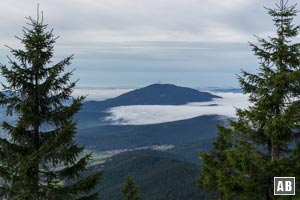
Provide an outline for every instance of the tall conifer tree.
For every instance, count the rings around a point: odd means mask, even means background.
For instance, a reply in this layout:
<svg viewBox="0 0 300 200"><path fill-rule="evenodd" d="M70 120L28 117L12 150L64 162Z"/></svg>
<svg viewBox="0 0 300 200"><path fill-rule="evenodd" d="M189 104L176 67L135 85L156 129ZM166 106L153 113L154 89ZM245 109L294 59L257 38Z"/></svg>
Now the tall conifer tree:
<svg viewBox="0 0 300 200"><path fill-rule="evenodd" d="M0 71L7 83L3 85L4 89L9 91L0 95L0 104L6 107L8 116L16 115L18 120L14 123L3 122L2 127L8 133L8 138L0 138L0 194L4 199L17 200L47 200L98 199L98 193L93 191L101 176L101 172L84 177L80 175L87 166L90 156L82 154L84 149L75 143L74 138L76 131L76 122L72 116L80 110L84 97L73 98L71 95L76 83L71 80L72 72L64 72L64 68L71 63L72 56L66 58L55 64L51 60L53 56L56 38L53 34L53 30L47 30L47 25L43 24L43 19L38 16L36 20L29 17L28 28L24 26L22 38L18 38L24 47L23 49L16 49L10 48L11 52L15 59L9 59L10 68L5 65L0 65ZM70 104L65 102L71 100Z"/></svg>
<svg viewBox="0 0 300 200"><path fill-rule="evenodd" d="M252 104L246 109L237 109L237 120L230 121L230 127L220 130L222 135L229 131L233 133L231 139L232 146L225 150L226 158L221 166L225 164L229 168L227 176L217 176L211 177L219 179L214 181L218 183L215 188L224 195L224 199L267 199L265 200L285 198L273 195L273 177L277 176L282 177L294 176L299 181L300 144L298 139L300 134L300 44L293 41L299 34L300 26L295 26L292 22L297 13L296 5L290 6L287 0L280 0L275 9L267 9L269 14L273 17L273 21L276 28L276 34L266 39L257 37L259 44L250 44L254 53L258 58L260 62L260 66L256 75L242 70L242 75L239 80L244 93L250 95L249 100ZM211 160L219 159L214 152L218 146L214 145L214 149L209 153L202 154L203 162L202 166L215 168L215 164ZM203 170L204 179L202 183L207 185L206 179L210 179L209 174ZM296 191L300 190L298 181Z"/></svg>
<svg viewBox="0 0 300 200"><path fill-rule="evenodd" d="M227 160L226 151L227 150L232 147L232 134L231 130L226 128L222 126L218 126L218 131L219 133L217 139L213 143L213 147L208 154L200 151L200 155L202 163L200 170L200 175L198 179L199 186L207 190L211 191L215 191L215 195L212 195L220 200L224 200L226 192L223 189L223 179L227 179L231 177L230 169L231 171L230 165Z"/></svg>
<svg viewBox="0 0 300 200"><path fill-rule="evenodd" d="M140 198L138 189L135 184L132 177L128 176L127 178L126 176L126 182L125 180L124 188L122 190L123 196L123 200L141 200L141 198Z"/></svg>

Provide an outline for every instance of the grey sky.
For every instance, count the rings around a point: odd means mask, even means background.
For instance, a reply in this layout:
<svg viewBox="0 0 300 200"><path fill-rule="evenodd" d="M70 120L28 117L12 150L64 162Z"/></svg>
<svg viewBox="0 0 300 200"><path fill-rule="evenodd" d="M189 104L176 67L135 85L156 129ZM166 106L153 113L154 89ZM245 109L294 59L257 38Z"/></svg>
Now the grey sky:
<svg viewBox="0 0 300 200"><path fill-rule="evenodd" d="M268 35L272 35L274 30L271 19L267 14L263 6L272 7L274 1L266 0L139 0L23 0L1 0L0 13L0 62L5 63L8 50L3 46L6 44L12 47L20 47L14 35L22 36L22 26L26 24L25 16L35 16L38 1L44 13L44 21L49 24L49 28L54 28L55 34L60 36L56 43L55 54L57 60L75 52L75 58L71 67L77 69L75 73L76 77L80 78L79 86L100 87L138 87L160 81L166 83L173 83L181 85L204 88L209 87L235 87L239 85L235 75L242 68L253 72L258 66L256 58L252 54L247 41L255 42L254 34L264 37ZM300 22L298 17L294 22ZM291 0L292 4L297 0Z"/></svg>

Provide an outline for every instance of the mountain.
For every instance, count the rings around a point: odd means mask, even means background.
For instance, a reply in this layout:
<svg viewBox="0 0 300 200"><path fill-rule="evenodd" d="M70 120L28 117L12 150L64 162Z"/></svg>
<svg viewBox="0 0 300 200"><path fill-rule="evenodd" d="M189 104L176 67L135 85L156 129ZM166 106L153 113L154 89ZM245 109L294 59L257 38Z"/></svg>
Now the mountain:
<svg viewBox="0 0 300 200"><path fill-rule="evenodd" d="M76 137L76 143L83 145L89 150L95 151L100 158L107 152L118 152L118 154L105 158L105 163L96 161L94 166L90 166L89 171L104 169L104 174L99 186L100 195L100 199L105 200L118 200L122 199L121 189L124 183L125 177L129 175L133 177L140 190L141 196L143 200L158 200L163 199L167 200L186 199L190 200L203 199L211 199L212 194L206 191L202 191L197 187L196 178L199 172L199 162L198 151L206 151L211 148L211 144L217 133L216 124L224 124L224 120L218 116L214 115L201 116L190 119L176 121L157 124L139 125L116 125L110 124L102 120L106 116L110 114L105 111L111 107L134 105L180 105L192 102L206 102L210 101L214 98L222 98L211 94L184 87L167 84L153 84L104 101L93 101L85 102L82 110L78 113L77 118L79 122L78 131ZM164 151L157 151L143 148L151 146L172 146Z"/></svg>
<svg viewBox="0 0 300 200"><path fill-rule="evenodd" d="M129 175L133 177L141 193L141 199L146 200L176 200L189 199L187 200L208 199L211 197L211 193L198 189L196 179L200 167L194 164L178 160L175 157L168 153L151 150L138 150L140 151L125 152L112 157L112 158L105 163L103 167L105 172L103 178L100 183L100 199L105 200L118 200L122 199L121 189L124 183L125 177ZM94 170L99 169L99 166L95 166Z"/></svg>
<svg viewBox="0 0 300 200"><path fill-rule="evenodd" d="M95 111L95 110L99 111L104 110L108 108L120 106L135 105L181 105L186 104L192 102L203 102L210 101L214 98L222 98L211 94L207 92L201 92L197 90L185 87L182 87L170 84L153 84L148 86L128 92L117 97L98 102L99 101L90 101L85 103L83 107L83 111Z"/></svg>
<svg viewBox="0 0 300 200"><path fill-rule="evenodd" d="M201 92L197 90L185 87L182 87L170 84L153 84L148 86L135 90L129 92L121 95L120 96L102 101L89 101L85 102L82 108L76 116L78 120L78 128L89 128L104 125L108 123L108 121L103 119L111 115L105 111L110 108L119 106L138 105L181 105L193 102L205 102L210 101L214 98L222 98L207 92Z"/></svg>

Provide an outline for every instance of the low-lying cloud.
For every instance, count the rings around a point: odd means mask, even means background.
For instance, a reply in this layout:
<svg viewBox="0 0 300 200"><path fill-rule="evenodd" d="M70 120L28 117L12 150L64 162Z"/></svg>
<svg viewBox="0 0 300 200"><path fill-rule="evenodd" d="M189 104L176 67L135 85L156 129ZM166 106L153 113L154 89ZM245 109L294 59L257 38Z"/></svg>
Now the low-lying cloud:
<svg viewBox="0 0 300 200"><path fill-rule="evenodd" d="M236 108L246 108L249 104L248 100L248 96L240 93L225 93L217 92L219 93L213 93L224 98L220 99L215 99L209 102L199 102L191 103L184 105L177 106L169 105L141 105L125 106L115 107L108 110L110 116L105 119L109 121L113 124L120 125L137 125L154 124L175 121L193 118L198 116L209 115L218 115L228 117L235 117Z"/></svg>

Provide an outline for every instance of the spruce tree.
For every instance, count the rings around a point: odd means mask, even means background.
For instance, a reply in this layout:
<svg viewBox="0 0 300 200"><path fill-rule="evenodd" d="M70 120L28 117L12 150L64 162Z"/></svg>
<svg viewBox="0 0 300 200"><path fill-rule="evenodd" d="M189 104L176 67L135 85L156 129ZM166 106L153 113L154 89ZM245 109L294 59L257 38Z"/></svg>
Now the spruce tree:
<svg viewBox="0 0 300 200"><path fill-rule="evenodd" d="M91 155L83 154L84 148L77 145L74 139L76 132L76 121L73 117L81 107L85 97L81 96L75 98L71 96L76 83L71 80L73 71L65 72L65 66L70 65L73 56L69 56L55 64L51 61L54 51L54 44L57 38L53 35L53 30L49 30L43 22L43 18L39 19L39 14L37 19L28 18L29 22L23 30L23 37L19 39L24 49L9 48L15 60L9 58L9 67L1 63L0 72L7 81L3 86L8 92L0 93L0 104L6 108L8 116L17 115L16 123L2 122L2 128L7 132L8 137L0 139L0 194L2 199L19 200L47 200L98 199L98 193L93 190L101 177L102 171L84 177L80 175L86 168Z"/></svg>
<svg viewBox="0 0 300 200"><path fill-rule="evenodd" d="M200 174L198 180L199 186L203 189L210 191L214 191L215 193L213 196L217 199L224 200L226 191L224 191L223 184L223 179L228 179L231 175L230 169L231 171L230 165L227 160L226 154L226 150L232 147L232 134L231 130L226 128L222 126L218 126L218 135L217 139L213 142L213 146L209 153L201 152L200 153L201 160L202 164L200 168Z"/></svg>
<svg viewBox="0 0 300 200"><path fill-rule="evenodd" d="M141 200L141 198L140 198L138 189L135 184L132 178L133 177L127 176L126 179L124 187L122 190L123 196L123 200Z"/></svg>
<svg viewBox="0 0 300 200"><path fill-rule="evenodd" d="M208 160L214 160L218 158L214 152L216 148L225 152L226 159L222 161L221 167L225 165L229 168L227 176L213 176L218 180L210 180L219 183L215 188L224 195L224 199L280 199L285 197L273 196L273 177L277 176L282 177L287 177L292 176L299 180L300 144L298 139L300 135L300 68L300 44L294 40L299 34L300 27L293 24L293 19L297 13L296 5L290 6L286 0L281 0L274 9L267 9L269 15L273 17L273 21L276 28L276 34L265 39L258 37L258 44L250 43L253 51L260 61L260 66L257 74L242 71L242 75L238 78L245 94L249 94L249 100L252 104L246 109L237 109L237 120L230 121L230 126L220 131L221 135L227 132L231 132L230 138L232 146L226 149L228 150L220 149L216 144L211 152L202 155L203 161L202 166L211 167L216 167L215 172L221 169ZM209 174L204 170L202 176L210 179ZM299 182L296 182L296 193L299 193ZM208 185L204 178L202 184Z"/></svg>

